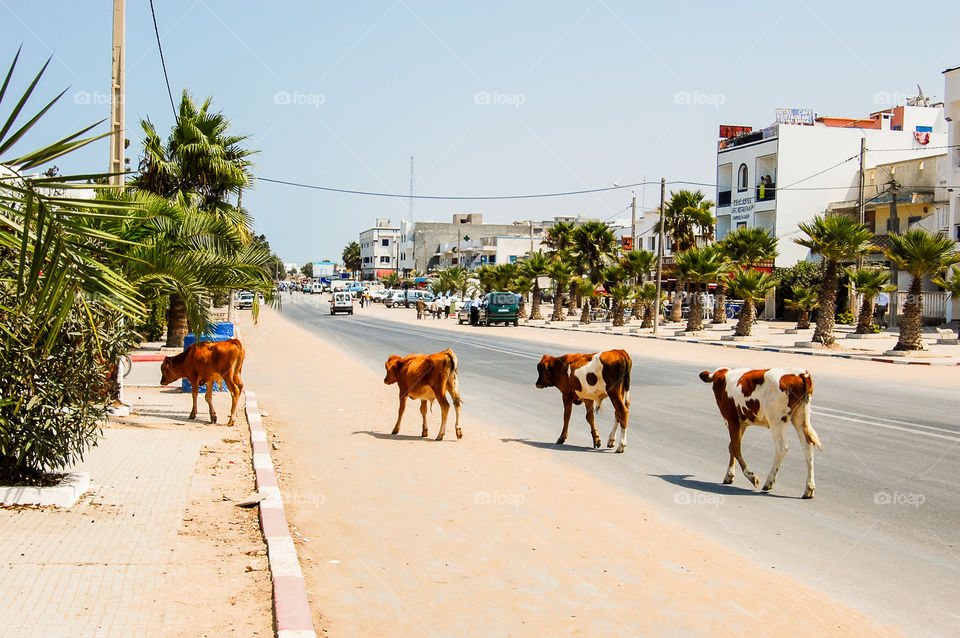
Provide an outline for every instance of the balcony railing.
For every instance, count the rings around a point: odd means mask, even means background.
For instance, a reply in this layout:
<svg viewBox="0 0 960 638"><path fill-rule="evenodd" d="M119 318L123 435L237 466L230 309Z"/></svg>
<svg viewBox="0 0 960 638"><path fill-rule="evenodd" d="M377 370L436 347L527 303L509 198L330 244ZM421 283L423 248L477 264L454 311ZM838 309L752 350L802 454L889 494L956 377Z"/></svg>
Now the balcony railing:
<svg viewBox="0 0 960 638"><path fill-rule="evenodd" d="M756 189L755 197L755 201L768 201L775 200L776 192L775 185L771 186L766 186L762 189L758 186Z"/></svg>

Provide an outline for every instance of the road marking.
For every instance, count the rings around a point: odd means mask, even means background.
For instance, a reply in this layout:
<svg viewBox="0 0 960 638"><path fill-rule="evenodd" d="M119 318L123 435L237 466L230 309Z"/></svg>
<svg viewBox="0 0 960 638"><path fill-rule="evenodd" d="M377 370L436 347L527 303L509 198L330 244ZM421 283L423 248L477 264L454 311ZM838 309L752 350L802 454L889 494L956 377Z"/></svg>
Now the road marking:
<svg viewBox="0 0 960 638"><path fill-rule="evenodd" d="M458 337L448 338L453 342L488 350L530 359L535 360L540 360L540 356L507 349ZM379 325L375 329L382 330L388 330L404 334L408 334L414 336L432 338L436 340L443 340L447 338L436 333L431 333Z"/></svg>
<svg viewBox="0 0 960 638"><path fill-rule="evenodd" d="M864 414L831 408L823 406L819 406L815 409L826 410L844 415L874 420L882 421L890 423L913 427L919 427L938 431L953 435L960 436L960 432L955 430L911 422Z"/></svg>
<svg viewBox="0 0 960 638"><path fill-rule="evenodd" d="M818 416L827 417L889 429L936 438L943 439L956 442L960 440L960 435L949 436L932 432L889 424L863 418L844 416L827 412L822 412L816 409L811 412ZM932 427L919 424L909 424L915 427ZM951 432L948 430L937 428L936 429L946 432Z"/></svg>

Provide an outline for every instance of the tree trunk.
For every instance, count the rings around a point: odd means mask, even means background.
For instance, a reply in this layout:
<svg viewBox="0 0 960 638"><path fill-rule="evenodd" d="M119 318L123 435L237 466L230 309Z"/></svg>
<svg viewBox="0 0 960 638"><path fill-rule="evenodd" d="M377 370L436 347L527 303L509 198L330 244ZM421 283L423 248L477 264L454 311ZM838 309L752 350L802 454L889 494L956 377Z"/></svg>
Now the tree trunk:
<svg viewBox="0 0 960 638"><path fill-rule="evenodd" d="M532 306L529 320L542 320L543 318L540 311L541 293L539 286L534 277L534 285L532 295Z"/></svg>
<svg viewBox="0 0 960 638"><path fill-rule="evenodd" d="M804 330L809 328L810 324L810 310L800 310L799 313L798 320L796 325L796 329L800 330Z"/></svg>
<svg viewBox="0 0 960 638"><path fill-rule="evenodd" d="M170 302L167 313L167 339L165 345L167 347L182 348L184 344L184 338L188 331L188 326L185 301L180 295L174 294L170 294Z"/></svg>
<svg viewBox="0 0 960 638"><path fill-rule="evenodd" d="M820 298L820 309L818 313L816 328L812 340L828 346L836 342L833 332L836 312L836 300L838 283L837 270L837 263L833 261L827 261L823 277Z"/></svg>
<svg viewBox="0 0 960 638"><path fill-rule="evenodd" d="M702 306L702 297L698 290L694 295L691 304L686 330L689 332L701 331L703 329Z"/></svg>
<svg viewBox="0 0 960 638"><path fill-rule="evenodd" d="M569 291L567 309L567 315L572 316L577 308L579 299L577 299L578 293L578 287L576 281L571 281L569 285Z"/></svg>
<svg viewBox="0 0 960 638"><path fill-rule="evenodd" d="M527 319L526 308L526 295L521 295L518 305L518 319Z"/></svg>
<svg viewBox="0 0 960 638"><path fill-rule="evenodd" d="M721 292L719 286L714 307L712 323L715 324L723 324L727 323L726 310L725 306L726 302L726 296L724 292Z"/></svg>
<svg viewBox="0 0 960 638"><path fill-rule="evenodd" d="M643 309L642 301L638 298L634 301L631 314L633 319L642 319Z"/></svg>
<svg viewBox="0 0 960 638"><path fill-rule="evenodd" d="M750 336L755 312L754 304L752 300L745 300L739 315L739 319L734 334L737 336Z"/></svg>
<svg viewBox="0 0 960 638"><path fill-rule="evenodd" d="M554 292L553 313L551 317L551 321L564 321L564 316L563 311L564 309L562 295L562 288L555 283L554 286Z"/></svg>
<svg viewBox="0 0 960 638"><path fill-rule="evenodd" d="M901 322L898 342L894 348L896 350L912 351L925 349L922 340L922 314L923 304L920 278L914 277L911 282Z"/></svg>
<svg viewBox="0 0 960 638"><path fill-rule="evenodd" d="M873 296L864 295L862 302L855 334L868 334L872 333Z"/></svg>
<svg viewBox="0 0 960 638"><path fill-rule="evenodd" d="M586 325L590 324L590 313L591 303L583 303L582 314L581 312L580 322L582 325Z"/></svg>
<svg viewBox="0 0 960 638"><path fill-rule="evenodd" d="M640 328L652 328L653 324L654 314L654 304L650 303L650 304L645 305L643 312L643 317L642 322Z"/></svg>
<svg viewBox="0 0 960 638"><path fill-rule="evenodd" d="M622 309L620 300L616 298L612 298L612 313L613 317L612 324L615 328L616 327L624 326L624 321Z"/></svg>
<svg viewBox="0 0 960 638"><path fill-rule="evenodd" d="M680 282L678 279L676 286L675 298L670 313L670 322L680 322L682 319L683 292L680 286Z"/></svg>

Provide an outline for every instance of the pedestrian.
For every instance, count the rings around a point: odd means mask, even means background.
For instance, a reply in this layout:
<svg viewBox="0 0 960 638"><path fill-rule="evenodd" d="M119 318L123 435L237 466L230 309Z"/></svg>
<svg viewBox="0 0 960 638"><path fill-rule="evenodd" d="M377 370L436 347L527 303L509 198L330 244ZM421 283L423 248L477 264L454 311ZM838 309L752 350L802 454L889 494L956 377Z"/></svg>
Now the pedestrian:
<svg viewBox="0 0 960 638"><path fill-rule="evenodd" d="M879 326L886 327L884 319L886 313L889 305L889 296L887 292L882 291L876 295L875 302L875 313Z"/></svg>
<svg viewBox="0 0 960 638"><path fill-rule="evenodd" d="M416 302L417 316L418 320L425 318L423 316L425 307L425 303L422 298L417 298Z"/></svg>
<svg viewBox="0 0 960 638"><path fill-rule="evenodd" d="M435 297L430 303L429 309L431 315L435 320L439 318L438 307L438 302Z"/></svg>
<svg viewBox="0 0 960 638"><path fill-rule="evenodd" d="M364 295L362 291L359 294L359 302L360 308L364 308Z"/></svg>

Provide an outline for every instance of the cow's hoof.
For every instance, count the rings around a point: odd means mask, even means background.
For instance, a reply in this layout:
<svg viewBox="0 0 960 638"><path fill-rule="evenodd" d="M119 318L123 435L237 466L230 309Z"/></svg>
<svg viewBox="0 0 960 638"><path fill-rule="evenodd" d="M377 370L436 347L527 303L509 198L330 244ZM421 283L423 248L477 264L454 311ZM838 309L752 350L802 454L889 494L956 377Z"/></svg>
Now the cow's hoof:
<svg viewBox="0 0 960 638"><path fill-rule="evenodd" d="M814 497L814 489L810 488L808 488L804 493L802 497L804 499L813 499Z"/></svg>
<svg viewBox="0 0 960 638"><path fill-rule="evenodd" d="M609 439L607 443L607 447L610 448L614 447L615 443L615 439L611 438L612 439Z"/></svg>
<svg viewBox="0 0 960 638"><path fill-rule="evenodd" d="M391 435L397 435L399 432L399 428L397 427L392 430Z"/></svg>
<svg viewBox="0 0 960 638"><path fill-rule="evenodd" d="M722 482L724 484L731 484L734 482L734 478L735 477L727 475L729 476L725 476Z"/></svg>
<svg viewBox="0 0 960 638"><path fill-rule="evenodd" d="M462 439L462 432L460 428L457 428L456 431L457 440Z"/></svg>
<svg viewBox="0 0 960 638"><path fill-rule="evenodd" d="M438 441L442 441L443 439L443 435L438 435L435 440Z"/></svg>
<svg viewBox="0 0 960 638"><path fill-rule="evenodd" d="M625 447L624 445L620 445L615 451L615 453L622 453L625 451Z"/></svg>
<svg viewBox="0 0 960 638"><path fill-rule="evenodd" d="M599 439L599 438L594 440L594 448L596 449L600 449L601 447L601 442Z"/></svg>
<svg viewBox="0 0 960 638"><path fill-rule="evenodd" d="M427 431L423 431L421 435L422 438L427 438L429 435Z"/></svg>
<svg viewBox="0 0 960 638"><path fill-rule="evenodd" d="M565 443L565 438L563 437L559 437L561 438L558 438L555 444L557 445L561 445Z"/></svg>
<svg viewBox="0 0 960 638"><path fill-rule="evenodd" d="M196 414L190 414L188 418L190 420L192 420L196 418Z"/></svg>
<svg viewBox="0 0 960 638"><path fill-rule="evenodd" d="M774 483L765 483L762 488L762 491L770 491L773 487Z"/></svg>
<svg viewBox="0 0 960 638"><path fill-rule="evenodd" d="M760 487L760 481L759 477L755 475L748 476L748 478L752 483L753 483L755 487Z"/></svg>

